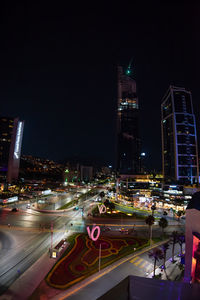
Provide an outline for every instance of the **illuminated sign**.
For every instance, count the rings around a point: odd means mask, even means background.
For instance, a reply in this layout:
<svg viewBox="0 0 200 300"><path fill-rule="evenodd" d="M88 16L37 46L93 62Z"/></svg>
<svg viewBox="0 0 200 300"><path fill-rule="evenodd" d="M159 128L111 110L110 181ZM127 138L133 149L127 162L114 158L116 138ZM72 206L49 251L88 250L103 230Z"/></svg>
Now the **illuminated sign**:
<svg viewBox="0 0 200 300"><path fill-rule="evenodd" d="M22 122L19 122L17 130L16 140L14 152L14 158L19 159L20 149L20 142L22 130Z"/></svg>
<svg viewBox="0 0 200 300"><path fill-rule="evenodd" d="M106 213L106 207L103 203L102 205L98 205L99 212L100 214L105 213Z"/></svg>
<svg viewBox="0 0 200 300"><path fill-rule="evenodd" d="M100 234L100 227L99 226L95 226L95 224L93 224L93 227L91 231L90 230L89 226L87 226L87 232L89 237L94 241L95 241L99 238ZM94 234L97 229L97 233L95 238Z"/></svg>

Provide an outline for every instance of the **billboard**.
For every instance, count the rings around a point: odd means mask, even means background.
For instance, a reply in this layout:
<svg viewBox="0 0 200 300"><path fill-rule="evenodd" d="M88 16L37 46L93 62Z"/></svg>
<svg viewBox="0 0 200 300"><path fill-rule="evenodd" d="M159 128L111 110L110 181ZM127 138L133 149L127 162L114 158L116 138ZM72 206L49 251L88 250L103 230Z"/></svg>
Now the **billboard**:
<svg viewBox="0 0 200 300"><path fill-rule="evenodd" d="M19 167L20 161L21 149L23 133L24 123L23 121L19 121L19 119L15 118L14 121L14 125L12 134L10 150L9 154L8 169L7 179L9 183L11 183L13 179L18 179Z"/></svg>

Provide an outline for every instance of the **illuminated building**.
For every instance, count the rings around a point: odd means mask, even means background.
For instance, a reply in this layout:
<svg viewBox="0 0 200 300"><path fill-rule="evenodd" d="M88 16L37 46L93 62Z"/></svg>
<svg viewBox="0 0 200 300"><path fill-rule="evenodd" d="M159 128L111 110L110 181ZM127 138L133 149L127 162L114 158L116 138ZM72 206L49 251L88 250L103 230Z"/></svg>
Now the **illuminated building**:
<svg viewBox="0 0 200 300"><path fill-rule="evenodd" d="M117 171L121 174L136 174L140 173L140 147L138 115L139 115L138 102L136 91L136 84L135 80L130 77L130 67L125 75L123 71L122 67L118 66L118 102L117 125Z"/></svg>
<svg viewBox="0 0 200 300"><path fill-rule="evenodd" d="M18 179L20 159L21 152L21 148L23 132L24 122L19 120L18 118L11 118L1 117L0 120L0 171L1 175L6 176L7 176L7 181L10 183L14 180Z"/></svg>
<svg viewBox="0 0 200 300"><path fill-rule="evenodd" d="M85 166L81 165L80 169L81 181L88 182L92 181L93 177L93 167L91 166Z"/></svg>
<svg viewBox="0 0 200 300"><path fill-rule="evenodd" d="M198 183L199 179L199 174L197 142L196 128L195 117L193 111L191 92L187 91L183 88L181 88L170 86L162 101L161 108L161 120L162 142L162 163L163 175L165 179L178 180L182 183Z"/></svg>

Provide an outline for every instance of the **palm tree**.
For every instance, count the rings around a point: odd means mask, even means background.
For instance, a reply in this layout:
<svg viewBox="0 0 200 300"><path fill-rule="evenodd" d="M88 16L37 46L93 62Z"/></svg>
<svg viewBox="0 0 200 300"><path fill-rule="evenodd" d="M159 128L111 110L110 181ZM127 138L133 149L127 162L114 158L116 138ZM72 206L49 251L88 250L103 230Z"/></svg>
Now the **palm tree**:
<svg viewBox="0 0 200 300"><path fill-rule="evenodd" d="M162 229L162 234L164 238L164 227L165 229L168 225L168 222L166 218L162 217L161 219L160 217L159 224L159 225Z"/></svg>
<svg viewBox="0 0 200 300"><path fill-rule="evenodd" d="M183 254L182 249L183 243L185 243L185 236L183 235L179 235L177 239L178 244L180 245L180 249L181 251L180 256L184 255Z"/></svg>
<svg viewBox="0 0 200 300"><path fill-rule="evenodd" d="M112 212L115 208L115 204L112 202L110 202L108 206L111 211L111 214Z"/></svg>
<svg viewBox="0 0 200 300"><path fill-rule="evenodd" d="M145 220L146 224L149 225L149 234L150 246L152 242L152 225L154 224L155 218L151 215L149 215Z"/></svg>
<svg viewBox="0 0 200 300"><path fill-rule="evenodd" d="M178 232L177 231L173 231L172 234L171 238L172 248L172 262L175 262L174 257L175 244L178 242Z"/></svg>
<svg viewBox="0 0 200 300"><path fill-rule="evenodd" d="M161 245L161 248L163 252L163 268L165 269L166 255L167 251L169 248L169 243L165 243Z"/></svg>
<svg viewBox="0 0 200 300"><path fill-rule="evenodd" d="M103 192L102 190L99 194L99 195L102 201L102 198L106 197L105 196L104 190Z"/></svg>
<svg viewBox="0 0 200 300"><path fill-rule="evenodd" d="M107 207L108 207L110 203L109 199L107 199L104 201L104 205Z"/></svg>
<svg viewBox="0 0 200 300"><path fill-rule="evenodd" d="M154 270L153 277L155 277L156 262L160 260L161 259L163 259L164 255L163 256L163 251L159 248L154 248L153 250L148 253L149 257L153 260L154 260Z"/></svg>
<svg viewBox="0 0 200 300"><path fill-rule="evenodd" d="M156 207L154 203L151 208L152 212L152 216L154 216L154 212L156 209Z"/></svg>

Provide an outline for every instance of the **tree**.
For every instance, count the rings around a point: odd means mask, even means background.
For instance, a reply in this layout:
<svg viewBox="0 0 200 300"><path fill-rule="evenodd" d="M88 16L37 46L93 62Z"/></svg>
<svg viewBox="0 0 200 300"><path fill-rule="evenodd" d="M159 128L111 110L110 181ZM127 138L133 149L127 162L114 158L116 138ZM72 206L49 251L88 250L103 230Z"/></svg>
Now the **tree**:
<svg viewBox="0 0 200 300"><path fill-rule="evenodd" d="M163 216L161 219L160 217L159 224L159 225L162 229L162 234L164 238L164 227L165 229L168 225L168 223L167 218L166 220Z"/></svg>
<svg viewBox="0 0 200 300"><path fill-rule="evenodd" d="M180 220L181 215L182 217L183 212L179 210L177 213L178 220Z"/></svg>
<svg viewBox="0 0 200 300"><path fill-rule="evenodd" d="M161 248L163 252L163 268L165 269L166 255L167 251L169 248L169 243L165 243L161 245Z"/></svg>
<svg viewBox="0 0 200 300"><path fill-rule="evenodd" d="M110 203L109 199L107 199L104 201L104 205L107 207L108 207Z"/></svg>
<svg viewBox="0 0 200 300"><path fill-rule="evenodd" d="M182 247L185 242L185 236L183 235L178 235L177 240L177 241L180 246L180 250L181 250L180 254L182 257L183 254Z"/></svg>
<svg viewBox="0 0 200 300"><path fill-rule="evenodd" d="M146 224L149 225L149 234L150 246L152 242L152 225L154 224L155 220L155 218L151 215L149 215L145 220Z"/></svg>
<svg viewBox="0 0 200 300"><path fill-rule="evenodd" d="M174 257L174 253L175 245L178 241L178 232L177 231L173 231L172 234L171 238L172 248L172 262L175 262Z"/></svg>
<svg viewBox="0 0 200 300"><path fill-rule="evenodd" d="M111 211L111 214L112 212L115 208L115 204L112 202L110 202L108 206Z"/></svg>
<svg viewBox="0 0 200 300"><path fill-rule="evenodd" d="M154 212L156 209L156 207L154 203L151 207L152 212L152 216L154 216Z"/></svg>
<svg viewBox="0 0 200 300"><path fill-rule="evenodd" d="M99 193L99 195L101 199L105 197L105 195L104 191L103 191Z"/></svg>
<svg viewBox="0 0 200 300"><path fill-rule="evenodd" d="M159 248L154 248L153 250L148 253L150 259L151 258L154 262L154 270L153 277L155 277L156 262L162 259L163 259L164 255L163 256L163 251Z"/></svg>
<svg viewBox="0 0 200 300"><path fill-rule="evenodd" d="M110 209L111 211L112 212L115 208L115 204L107 199L106 199L104 203L104 205Z"/></svg>

